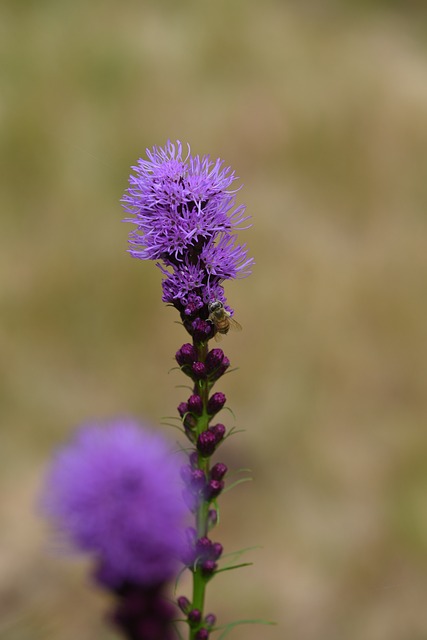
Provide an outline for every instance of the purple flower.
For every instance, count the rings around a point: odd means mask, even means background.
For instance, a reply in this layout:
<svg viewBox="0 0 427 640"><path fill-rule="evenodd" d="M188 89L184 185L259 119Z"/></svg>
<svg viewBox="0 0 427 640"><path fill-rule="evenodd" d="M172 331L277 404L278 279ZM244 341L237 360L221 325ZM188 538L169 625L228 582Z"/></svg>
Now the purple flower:
<svg viewBox="0 0 427 640"><path fill-rule="evenodd" d="M214 162L207 156L192 156L188 147L188 154L184 157L180 141L174 144L169 141L164 148L158 147L146 151L148 160L139 159L137 166L133 167L135 174L130 176L130 185L122 200L126 212L130 215L125 221L133 223L137 228L130 233L130 253L133 257L156 260L163 274L163 300L174 305L181 313L184 318L207 317L207 306L210 301L218 300L226 304L222 284L223 280L248 276L254 259L247 257L246 245L238 245L235 233L238 229L248 228L244 224L248 219L243 205L236 207L236 190L231 187L236 179L234 172L219 159ZM190 332L192 325L186 325Z"/></svg>
<svg viewBox="0 0 427 640"><path fill-rule="evenodd" d="M101 424L95 423L86 425L79 430L72 441L57 453L48 475L44 491L42 506L45 514L50 517L74 548L93 554L98 566L98 578L104 585L114 588L123 583L132 583L147 586L158 584L170 577L176 568L178 556L182 554L186 508L181 495L180 459L170 452L170 447L164 438L144 428L131 419L120 419Z"/></svg>

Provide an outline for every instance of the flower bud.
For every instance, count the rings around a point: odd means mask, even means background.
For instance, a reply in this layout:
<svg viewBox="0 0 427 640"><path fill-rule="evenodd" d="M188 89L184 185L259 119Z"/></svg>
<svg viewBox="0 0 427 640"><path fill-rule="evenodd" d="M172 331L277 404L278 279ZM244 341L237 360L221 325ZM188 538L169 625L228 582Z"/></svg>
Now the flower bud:
<svg viewBox="0 0 427 640"><path fill-rule="evenodd" d="M188 619L191 623L196 624L200 623L202 618L201 611L198 609L192 609L188 614Z"/></svg>
<svg viewBox="0 0 427 640"><path fill-rule="evenodd" d="M201 433L197 440L197 448L201 455L206 458L213 454L215 450L216 446L216 439L215 434L208 430Z"/></svg>
<svg viewBox="0 0 427 640"><path fill-rule="evenodd" d="M206 615L204 621L207 626L207 627L211 628L215 625L216 621L216 617L215 614L211 613Z"/></svg>
<svg viewBox="0 0 427 640"><path fill-rule="evenodd" d="M210 557L213 543L207 536L203 536L197 540L195 547L197 555L201 557L206 559Z"/></svg>
<svg viewBox="0 0 427 640"><path fill-rule="evenodd" d="M223 407L226 401L225 395L221 392L215 392L208 401L207 409L209 414L213 415L219 412Z"/></svg>
<svg viewBox="0 0 427 640"><path fill-rule="evenodd" d="M194 339L198 342L206 342L207 339L212 336L212 327L211 323L206 321L199 318L196 318L191 324L191 329L190 333L193 335Z"/></svg>
<svg viewBox="0 0 427 640"><path fill-rule="evenodd" d="M213 480L221 481L227 472L228 469L226 465L222 463L216 463L212 468L210 472L210 478Z"/></svg>
<svg viewBox="0 0 427 640"><path fill-rule="evenodd" d="M207 485L205 491L205 499L208 500L212 500L218 496L220 494L224 487L224 481L210 480Z"/></svg>
<svg viewBox="0 0 427 640"><path fill-rule="evenodd" d="M219 348L215 348L210 350L207 355L205 360L206 366L209 374L216 369L222 364L224 357L224 352Z"/></svg>
<svg viewBox="0 0 427 640"><path fill-rule="evenodd" d="M217 542L216 542L212 544L212 554L215 560L219 559L219 558L222 554L223 550L223 546L221 543Z"/></svg>
<svg viewBox="0 0 427 640"><path fill-rule="evenodd" d="M226 430L225 425L219 423L215 425L209 428L209 429L214 435L216 439L217 444L222 440L225 434Z"/></svg>
<svg viewBox="0 0 427 640"><path fill-rule="evenodd" d="M196 380L200 379L204 379L206 376L206 367L204 363L200 362L194 362L192 365L191 370L193 374L193 376Z"/></svg>
<svg viewBox="0 0 427 640"><path fill-rule="evenodd" d="M191 489L196 493L203 490L206 484L206 479L204 471L200 469L196 469L191 472L191 480L190 478Z"/></svg>
<svg viewBox="0 0 427 640"><path fill-rule="evenodd" d="M210 529L214 527L217 523L218 519L218 517L216 509L210 509L208 513L208 528Z"/></svg>
<svg viewBox="0 0 427 640"><path fill-rule="evenodd" d="M205 361L209 378L212 381L216 381L223 375L230 365L230 361L224 354L222 350L217 348L213 349L208 353Z"/></svg>
<svg viewBox="0 0 427 640"><path fill-rule="evenodd" d="M184 596L180 596L177 600L178 607L180 608L182 612L186 615L190 612L191 604L188 598Z"/></svg>
<svg viewBox="0 0 427 640"><path fill-rule="evenodd" d="M217 567L217 563L213 560L206 560L201 563L201 568L204 575L209 576L213 574Z"/></svg>
<svg viewBox="0 0 427 640"><path fill-rule="evenodd" d="M187 402L188 411L192 413L197 415L201 415L203 410L203 403L201 397L197 395L193 394L189 398Z"/></svg>
<svg viewBox="0 0 427 640"><path fill-rule="evenodd" d="M184 402L182 402L178 405L177 409L179 414L182 419L184 416L188 411L188 404Z"/></svg>
<svg viewBox="0 0 427 640"><path fill-rule="evenodd" d="M177 362L179 366L192 365L197 359L197 351L195 347L189 343L186 343L178 350L175 357Z"/></svg>
<svg viewBox="0 0 427 640"><path fill-rule="evenodd" d="M202 628L198 630L195 636L195 640L208 640L209 638L209 632L206 628Z"/></svg>

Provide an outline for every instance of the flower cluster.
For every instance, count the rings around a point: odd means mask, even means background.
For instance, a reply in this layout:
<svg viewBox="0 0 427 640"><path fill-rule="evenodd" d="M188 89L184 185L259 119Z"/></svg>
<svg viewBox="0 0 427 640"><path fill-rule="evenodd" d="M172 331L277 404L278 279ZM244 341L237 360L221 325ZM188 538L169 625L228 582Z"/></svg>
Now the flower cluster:
<svg viewBox="0 0 427 640"><path fill-rule="evenodd" d="M106 424L89 424L77 431L74 440L57 453L47 478L43 502L44 511L58 526L75 548L93 554L98 560L98 578L109 586L119 586L124 582L134 582L143 585L161 583L173 574L182 551L185 508L179 483L180 463L176 455L171 454L167 444L161 436L141 428L134 420L122 419Z"/></svg>
<svg viewBox="0 0 427 640"><path fill-rule="evenodd" d="M144 260L156 260L163 274L163 300L173 305L179 310L188 329L192 333L190 321L197 317L206 319L208 315L208 303L216 300L226 305L222 281L249 275L254 260L247 256L246 245L237 244L235 231L248 227L243 226L248 219L244 205L236 206L236 190L231 188L236 179L234 172L219 159L214 162L207 156L192 156L189 147L187 155L183 156L182 144L178 141L175 145L169 141L164 148L156 147L146 151L148 160L140 159L133 169L136 175L130 175L130 185L122 200L125 210L131 216L124 221L135 223L136 229L130 233L131 255Z"/></svg>

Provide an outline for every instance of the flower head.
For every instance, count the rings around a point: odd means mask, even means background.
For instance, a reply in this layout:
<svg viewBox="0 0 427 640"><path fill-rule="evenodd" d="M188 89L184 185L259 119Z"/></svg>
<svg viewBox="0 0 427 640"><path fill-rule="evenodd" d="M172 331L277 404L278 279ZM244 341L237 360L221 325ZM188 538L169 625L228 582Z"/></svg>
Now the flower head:
<svg viewBox="0 0 427 640"><path fill-rule="evenodd" d="M156 585L169 578L175 569L182 550L186 508L181 496L180 475L180 460L172 454L164 438L145 429L133 420L121 419L103 425L95 423L84 426L77 432L73 441L57 453L48 475L43 497L43 510L54 522L74 548L94 555L98 565L97 577L104 584L113 588L128 582L145 586Z"/></svg>
<svg viewBox="0 0 427 640"><path fill-rule="evenodd" d="M123 205L129 216L125 221L133 223L136 227L130 234L130 253L133 257L156 260L163 273L163 300L174 305L186 319L198 317L207 318L207 304L213 300L219 300L225 304L224 290L221 284L225 279L248 276L254 259L247 257L247 246L237 244L236 230L244 228L247 218L244 205L236 206L236 189L231 188L236 179L235 173L219 159L214 162L207 156L192 156L189 148L184 158L181 142L174 144L169 141L164 148L158 147L146 151L148 160L140 159L134 168L135 174L130 176L130 185L123 198Z"/></svg>

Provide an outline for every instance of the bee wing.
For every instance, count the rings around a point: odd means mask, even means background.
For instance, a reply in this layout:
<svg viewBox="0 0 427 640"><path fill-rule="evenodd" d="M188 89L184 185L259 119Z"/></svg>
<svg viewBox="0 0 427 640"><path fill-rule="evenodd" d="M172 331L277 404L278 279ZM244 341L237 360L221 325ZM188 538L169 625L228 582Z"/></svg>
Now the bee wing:
<svg viewBox="0 0 427 640"><path fill-rule="evenodd" d="M228 319L230 327L230 329L236 331L241 331L242 329L242 327L231 315Z"/></svg>
<svg viewBox="0 0 427 640"><path fill-rule="evenodd" d="M223 334L221 334L221 333L217 331L215 334L214 338L216 342L220 342L222 340L223 336Z"/></svg>

